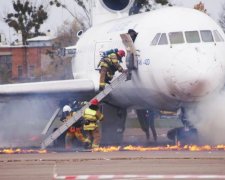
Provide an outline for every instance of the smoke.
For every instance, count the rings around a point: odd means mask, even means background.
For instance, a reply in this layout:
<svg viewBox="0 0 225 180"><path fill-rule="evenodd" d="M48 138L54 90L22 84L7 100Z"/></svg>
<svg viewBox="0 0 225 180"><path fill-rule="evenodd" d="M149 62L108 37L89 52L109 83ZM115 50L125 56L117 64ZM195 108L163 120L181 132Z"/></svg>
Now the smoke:
<svg viewBox="0 0 225 180"><path fill-rule="evenodd" d="M0 147L19 147L36 146L40 146L41 138L41 133L51 116L54 111L54 105L55 105L54 101L46 97L36 96L29 96L28 98L11 100L5 103L2 103L0 107L1 116L0 121Z"/></svg>
<svg viewBox="0 0 225 180"><path fill-rule="evenodd" d="M218 144L225 144L225 92L222 92L224 93L214 95L198 104L197 107L194 108L188 112L188 117L189 119L198 130L200 139L201 142L205 144L217 145Z"/></svg>

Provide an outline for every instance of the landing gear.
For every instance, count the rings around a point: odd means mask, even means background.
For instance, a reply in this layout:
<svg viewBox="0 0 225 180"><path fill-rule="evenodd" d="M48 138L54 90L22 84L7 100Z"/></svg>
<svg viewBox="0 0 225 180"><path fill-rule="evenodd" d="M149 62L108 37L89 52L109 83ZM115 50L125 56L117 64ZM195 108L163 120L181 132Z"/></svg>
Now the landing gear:
<svg viewBox="0 0 225 180"><path fill-rule="evenodd" d="M182 145L180 146L194 144L198 144L198 132L196 128L192 128L178 127L179 128L175 128L169 131L168 130L167 137L171 140L173 140L176 145Z"/></svg>
<svg viewBox="0 0 225 180"><path fill-rule="evenodd" d="M184 126L185 127L178 127L173 129L169 131L168 130L167 137L172 140L173 140L176 145L183 145L198 144L199 142L198 136L198 132L196 128L194 128L192 124L187 120L187 115L185 110L182 106L181 110L180 119Z"/></svg>

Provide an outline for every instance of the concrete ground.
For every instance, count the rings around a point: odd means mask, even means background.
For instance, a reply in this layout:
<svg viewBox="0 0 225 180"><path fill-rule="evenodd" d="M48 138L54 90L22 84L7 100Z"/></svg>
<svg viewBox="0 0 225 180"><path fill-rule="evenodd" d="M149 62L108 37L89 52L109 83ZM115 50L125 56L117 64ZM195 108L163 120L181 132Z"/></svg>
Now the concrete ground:
<svg viewBox="0 0 225 180"><path fill-rule="evenodd" d="M1 159L0 162L0 180L14 180L12 179L20 180L44 180L53 179L54 174L65 177L70 175L74 176L83 175L98 175L96 176L105 175L162 175L165 177L172 177L175 175L196 175L194 176L202 175L206 175L204 179L208 179L209 175L215 175L219 177L225 177L225 151L215 151L211 152L205 151L200 152L180 151L149 151L145 152L135 151L121 151L117 152L110 152L106 153L102 152L81 152L59 153L35 154L20 154L0 155ZM130 177L125 179L131 179Z"/></svg>
<svg viewBox="0 0 225 180"><path fill-rule="evenodd" d="M53 175L57 179L78 179L78 176L83 175L87 175L86 178L91 177L88 179L98 179L104 175L119 175L123 177L127 175L135 175L142 176L142 178L120 178L118 179L146 179L147 175L155 176L158 179L173 179L179 175L187 175L185 176L178 176L184 179L196 179L200 178L205 179L225 179L225 149L223 150L210 150L196 151L194 152L185 150L147 151L128 151L126 150L114 152L59 152L49 151L48 153L40 154L36 153L18 154L0 154L0 180L31 180L44 180L53 179ZM130 128L125 130L124 144L142 144L144 145L149 144L150 147L155 147L171 143L166 137L167 129L157 128L159 144L158 144L146 143L145 134L138 128ZM156 178L147 178L150 179L156 179ZM67 176L72 175L71 178Z"/></svg>

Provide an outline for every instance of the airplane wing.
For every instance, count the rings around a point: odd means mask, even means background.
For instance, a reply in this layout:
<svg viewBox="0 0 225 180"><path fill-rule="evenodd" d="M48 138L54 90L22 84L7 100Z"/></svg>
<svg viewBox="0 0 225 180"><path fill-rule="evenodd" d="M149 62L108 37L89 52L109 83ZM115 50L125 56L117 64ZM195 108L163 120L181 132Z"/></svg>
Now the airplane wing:
<svg viewBox="0 0 225 180"><path fill-rule="evenodd" d="M0 85L0 96L15 95L20 95L35 94L64 93L66 92L71 93L91 93L95 92L95 88L94 84L92 80L84 79L74 79L72 80L68 80L50 81L38 82L26 83L14 84L10 84Z"/></svg>

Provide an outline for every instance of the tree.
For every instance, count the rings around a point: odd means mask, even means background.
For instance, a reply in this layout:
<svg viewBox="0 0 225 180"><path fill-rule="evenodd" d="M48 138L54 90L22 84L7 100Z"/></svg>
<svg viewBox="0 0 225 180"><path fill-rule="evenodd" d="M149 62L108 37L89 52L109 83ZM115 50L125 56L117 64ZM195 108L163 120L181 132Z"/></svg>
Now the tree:
<svg viewBox="0 0 225 180"><path fill-rule="evenodd" d="M47 13L43 5L41 5L37 7L32 4L27 0L23 1L19 0L15 1L13 1L13 8L15 12L13 13L8 13L4 20L8 25L8 26L13 28L17 33L21 31L22 37L22 41L23 45L25 45L28 38L34 37L40 35L44 35L43 33L39 32L39 30L41 26L48 17ZM31 31L34 30L33 32Z"/></svg>
<svg viewBox="0 0 225 180"><path fill-rule="evenodd" d="M148 12L146 11L150 11L155 8L153 7L157 5L157 4L166 5L173 6L167 1L169 0L135 0L133 5L130 9L129 14L130 15L141 13L141 11Z"/></svg>
<svg viewBox="0 0 225 180"><path fill-rule="evenodd" d="M168 1L169 0L155 0L156 3L163 5L168 5L166 4L171 5Z"/></svg>
<svg viewBox="0 0 225 180"><path fill-rule="evenodd" d="M81 25L77 21L75 18L72 23L65 21L62 26L58 28L57 37L55 41L55 43L57 43L59 47L63 47L70 46L76 44L77 40L78 40L77 36L77 32L81 29Z"/></svg>
<svg viewBox="0 0 225 180"><path fill-rule="evenodd" d="M206 10L204 4L200 1L198 4L194 5L194 9L201 11L205 13L207 13L207 8Z"/></svg>
<svg viewBox="0 0 225 180"><path fill-rule="evenodd" d="M225 2L222 6L222 10L219 16L219 23L224 32L225 32Z"/></svg>
<svg viewBox="0 0 225 180"><path fill-rule="evenodd" d="M75 14L64 4L62 3L58 0L52 0L49 2L51 6L55 5L57 7L61 7L63 8L73 16L77 22L79 22L83 30L84 29L88 28L83 22L79 20ZM82 8L85 13L86 17L88 21L88 26L92 25L91 24L91 20L90 13L87 7L87 4L90 2L87 0L85 0L85 2L81 0L74 0L74 2Z"/></svg>

